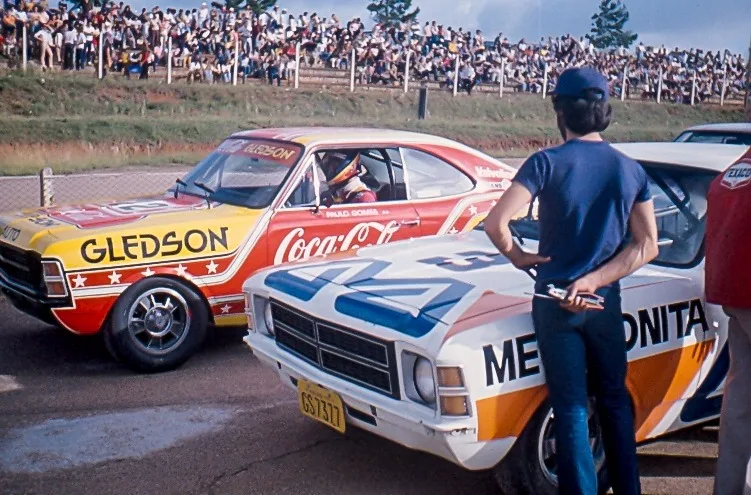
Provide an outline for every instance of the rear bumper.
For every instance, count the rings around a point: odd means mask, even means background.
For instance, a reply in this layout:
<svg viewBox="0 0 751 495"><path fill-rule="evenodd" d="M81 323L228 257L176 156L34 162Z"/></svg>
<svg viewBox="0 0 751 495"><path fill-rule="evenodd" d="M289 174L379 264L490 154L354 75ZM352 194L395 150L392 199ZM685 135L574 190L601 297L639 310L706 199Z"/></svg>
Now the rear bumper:
<svg viewBox="0 0 751 495"><path fill-rule="evenodd" d="M515 438L507 438L490 442L477 442L476 419L444 420L438 418L431 422L410 415L408 404L365 389L329 374L278 348L273 340L257 333L252 332L243 339L256 357L264 364L276 370L282 382L295 390L299 379L309 380L337 393L342 399L346 407L346 418L348 425L355 426L409 448L430 453L470 470L480 470L492 468L504 457L514 443Z"/></svg>

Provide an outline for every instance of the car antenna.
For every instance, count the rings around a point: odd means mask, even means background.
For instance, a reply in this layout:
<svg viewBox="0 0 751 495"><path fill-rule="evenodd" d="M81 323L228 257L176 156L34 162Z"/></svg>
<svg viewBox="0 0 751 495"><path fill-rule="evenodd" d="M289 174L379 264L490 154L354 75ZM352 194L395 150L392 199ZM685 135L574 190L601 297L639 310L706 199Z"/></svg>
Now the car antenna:
<svg viewBox="0 0 751 495"><path fill-rule="evenodd" d="M174 198L177 199L179 194L179 186L184 186L182 187L187 188L188 184L181 179L182 178L177 178L175 182L176 182L176 185L174 194Z"/></svg>
<svg viewBox="0 0 751 495"><path fill-rule="evenodd" d="M216 192L216 191L202 182L197 181L193 181L194 185L198 187L203 190L206 194L205 198L207 203L207 208L211 210L211 205L210 196Z"/></svg>

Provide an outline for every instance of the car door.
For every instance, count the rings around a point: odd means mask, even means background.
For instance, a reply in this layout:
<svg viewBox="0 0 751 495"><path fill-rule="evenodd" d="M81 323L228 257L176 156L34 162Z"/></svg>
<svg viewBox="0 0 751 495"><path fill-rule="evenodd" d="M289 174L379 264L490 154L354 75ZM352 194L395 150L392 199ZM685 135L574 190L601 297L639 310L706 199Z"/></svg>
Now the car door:
<svg viewBox="0 0 751 495"><path fill-rule="evenodd" d="M364 172L361 178L366 185L378 195L378 201L371 203L320 205L320 198L325 195L327 188L323 174L314 157L307 163L298 185L271 218L268 230L269 262L275 265L379 244L422 236L422 230L417 212L402 194L389 157L390 153L384 149L361 149L361 162Z"/></svg>

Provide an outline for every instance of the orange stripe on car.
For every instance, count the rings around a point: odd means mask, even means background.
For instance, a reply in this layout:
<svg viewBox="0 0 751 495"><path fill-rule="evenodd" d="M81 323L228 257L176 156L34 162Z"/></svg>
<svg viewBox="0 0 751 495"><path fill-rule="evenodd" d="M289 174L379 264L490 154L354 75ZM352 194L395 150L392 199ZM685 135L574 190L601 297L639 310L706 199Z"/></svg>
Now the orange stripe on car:
<svg viewBox="0 0 751 495"><path fill-rule="evenodd" d="M657 354L630 362L627 377L627 385L634 402L637 441L643 441L651 437L654 429L664 417L670 407L683 397L692 381L696 378L707 355L714 347L714 339Z"/></svg>
<svg viewBox="0 0 751 495"><path fill-rule="evenodd" d="M544 384L509 393L486 398L477 401L476 406L478 417L478 441L487 441L509 437L518 437L524 429L534 413L547 396L547 388Z"/></svg>

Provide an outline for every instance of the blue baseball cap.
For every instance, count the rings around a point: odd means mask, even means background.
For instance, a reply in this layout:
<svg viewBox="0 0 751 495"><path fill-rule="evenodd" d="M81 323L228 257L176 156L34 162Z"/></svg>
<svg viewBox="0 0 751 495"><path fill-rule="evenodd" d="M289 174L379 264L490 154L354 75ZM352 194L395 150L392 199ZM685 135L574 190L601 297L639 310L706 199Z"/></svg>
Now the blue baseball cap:
<svg viewBox="0 0 751 495"><path fill-rule="evenodd" d="M560 76L554 90L551 94L576 98L585 98L587 90L599 90L602 94L602 100L607 100L609 96L609 86L606 78L598 71L591 67L583 67L579 68L570 68L565 70Z"/></svg>

